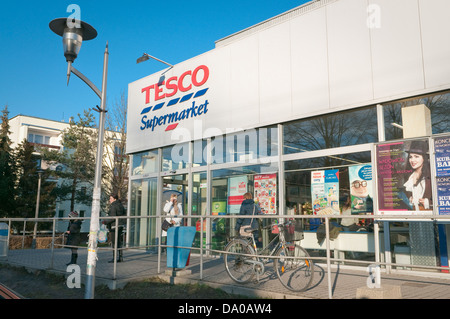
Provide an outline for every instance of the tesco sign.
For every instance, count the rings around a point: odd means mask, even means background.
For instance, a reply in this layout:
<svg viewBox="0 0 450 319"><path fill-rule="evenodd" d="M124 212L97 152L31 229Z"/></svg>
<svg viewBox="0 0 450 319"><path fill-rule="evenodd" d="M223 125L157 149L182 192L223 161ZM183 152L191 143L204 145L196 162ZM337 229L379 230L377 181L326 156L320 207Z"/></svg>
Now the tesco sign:
<svg viewBox="0 0 450 319"><path fill-rule="evenodd" d="M182 92L186 92L192 89L193 86L199 87L206 83L209 77L209 71L208 67L204 65L199 65L196 69L187 71L178 77L176 76L170 78L165 81L158 83L142 88L141 92L145 94L145 102L146 104L150 103L150 97L153 90L154 100L155 102L162 99L174 96L178 91ZM184 82L186 78L187 83Z"/></svg>
<svg viewBox="0 0 450 319"><path fill-rule="evenodd" d="M156 127L166 125L166 131L172 130L176 128L181 120L199 116L207 113L209 103L207 99L200 105L196 99L206 94L209 88L195 89L201 87L208 81L210 73L209 68L205 65L201 65L193 70L189 70L183 73L179 76L174 76L154 84L142 88L140 93L145 94L145 106L141 112L142 117L141 120L140 130L150 129L154 131ZM161 115L157 115L149 116L147 113L156 111L161 109L165 106L170 107L190 100L192 100L191 106L182 110L173 111L168 113L165 112ZM180 97L172 98L179 92L186 93ZM147 104L153 104L148 107Z"/></svg>

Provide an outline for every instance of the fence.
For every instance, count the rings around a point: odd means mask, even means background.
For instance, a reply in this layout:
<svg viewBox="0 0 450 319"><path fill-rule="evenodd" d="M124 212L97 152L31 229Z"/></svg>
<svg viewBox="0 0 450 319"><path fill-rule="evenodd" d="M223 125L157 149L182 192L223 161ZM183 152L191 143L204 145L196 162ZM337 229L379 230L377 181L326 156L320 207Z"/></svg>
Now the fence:
<svg viewBox="0 0 450 319"><path fill-rule="evenodd" d="M435 223L440 222L446 222L450 221L450 216L418 216L414 215L408 216L389 216L357 215L358 219L373 220L373 252L374 260L364 260L344 258L339 258L332 254L336 249L332 245L333 240L330 231L337 219L354 218L356 216L325 216L295 215L258 215L258 219L262 220L267 219L277 219L281 220L286 219L302 220L302 225L311 224L311 219L320 217L322 223L325 227L325 236L323 245L325 256L318 256L311 253L311 260L318 264L326 265L328 283L329 298L332 298L331 268L333 264L346 263L364 266L375 264L383 268L388 272L392 271L393 267L404 267L447 272L449 267L441 266L431 266L415 264L394 263L390 259L390 246L382 248L384 239L380 241L380 225L385 222L413 222L422 221ZM161 243L161 232L160 225L162 220L166 216L148 216L144 217L136 216L126 217L101 217L102 220L114 219L117 225L120 218L127 219L128 230L127 239L123 248L117 248L117 232L113 232L116 238L114 247L106 245L98 245L98 252L109 251L116 257L119 250L154 250L157 257L156 273L162 273L162 248L173 247ZM54 269L55 251L60 248L86 248L86 246L67 246L62 239L64 234L56 231L57 222L67 221L71 218L65 218L41 218L37 219L9 218L0 219L0 222L8 223L10 231L12 223L16 225L23 223L23 228L14 230L17 235L8 232L8 243L12 243L12 238L15 237L16 244L13 248L20 249L26 254L34 249L26 249L31 237L31 231L25 231L28 223L47 223L47 231L39 232L35 239L37 249L45 249L50 252L47 268ZM198 231L198 246L190 249L200 257L198 279L203 280L205 259L214 256L220 256L226 253L219 247L212 247L209 240L203 241L211 232ZM130 243L130 231L136 231L131 225L135 225L137 220L153 223L153 243L141 245ZM216 216L183 216L185 221L192 220L191 224L198 220L200 230L205 230L204 225L211 224L214 219L232 220L238 218L253 218L250 216L222 215ZM114 280L119 279L117 275L117 258L114 258L113 271L110 279ZM307 235L301 243L303 247L307 241ZM314 230L310 231L309 236L315 234ZM87 221L91 218L81 218L77 218ZM304 247L308 250L317 250L313 248ZM16 245L18 238L20 245ZM386 256L384 261L382 256Z"/></svg>

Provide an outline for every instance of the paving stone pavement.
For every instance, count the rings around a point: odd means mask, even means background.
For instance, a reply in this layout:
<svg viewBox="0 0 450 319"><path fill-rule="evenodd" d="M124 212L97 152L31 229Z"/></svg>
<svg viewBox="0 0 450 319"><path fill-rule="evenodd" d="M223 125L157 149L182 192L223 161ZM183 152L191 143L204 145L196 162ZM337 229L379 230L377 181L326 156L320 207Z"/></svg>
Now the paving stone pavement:
<svg viewBox="0 0 450 319"><path fill-rule="evenodd" d="M242 285L236 283L227 275L222 257L203 257L193 254L190 258L189 264L185 269L189 271L175 276L166 275L166 257L164 253L158 263L158 255L143 251L135 250L125 250L123 263L117 263L114 273L114 263L107 263L112 257L112 251L99 250L95 274L95 284L107 284L111 289L121 288L128 282L158 276L170 282L175 283L199 282L231 292L253 296L277 299L330 299L330 293L332 299L355 299L358 288L367 287L368 272L361 268L354 268L335 265L331 267L331 279L329 283L326 265L316 263L313 284L307 291L300 293L291 292L281 285L269 262L265 273L259 280ZM416 275L408 272L387 274L382 271L381 276L381 286L400 286L402 299L450 299L450 273L423 275ZM0 259L1 262L33 269L45 269L65 274L67 268L66 264L70 259L70 249L55 249L52 254L50 249L25 250L9 250L7 259ZM87 249L79 249L78 263L83 275L86 271Z"/></svg>

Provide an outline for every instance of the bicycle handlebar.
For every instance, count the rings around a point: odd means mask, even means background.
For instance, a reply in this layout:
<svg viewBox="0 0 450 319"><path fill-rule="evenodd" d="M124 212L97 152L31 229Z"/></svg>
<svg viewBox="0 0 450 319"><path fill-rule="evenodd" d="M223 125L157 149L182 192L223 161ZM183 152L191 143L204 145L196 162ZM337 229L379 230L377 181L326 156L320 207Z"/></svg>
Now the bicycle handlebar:
<svg viewBox="0 0 450 319"><path fill-rule="evenodd" d="M279 226L283 227L287 225L292 224L292 220L290 220L280 223L273 223L269 225L261 227L263 229L269 229L275 226Z"/></svg>

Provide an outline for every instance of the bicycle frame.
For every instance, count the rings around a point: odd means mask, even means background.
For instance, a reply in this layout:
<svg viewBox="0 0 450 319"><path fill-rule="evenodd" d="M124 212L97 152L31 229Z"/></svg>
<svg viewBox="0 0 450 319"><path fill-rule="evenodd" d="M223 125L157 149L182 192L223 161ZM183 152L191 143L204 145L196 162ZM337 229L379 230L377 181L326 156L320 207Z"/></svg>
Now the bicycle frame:
<svg viewBox="0 0 450 319"><path fill-rule="evenodd" d="M308 253L304 249L293 242L286 242L284 224L278 224L279 232L266 246L259 250L257 249L254 234L248 237L239 236L232 239L226 247L225 264L228 273L233 280L239 283L244 283L252 279L255 274L258 281L265 272L265 266L270 260L274 260L274 268L279 279L284 286L289 289L295 291L302 291L308 288L313 278L313 264L310 262ZM236 257L229 257L228 252L231 247L231 255ZM237 248L237 252L232 250ZM296 252L301 254L296 255Z"/></svg>
<svg viewBox="0 0 450 319"><path fill-rule="evenodd" d="M261 263L260 267L264 267L262 264L261 259L266 263L271 259L273 259L274 254L279 248L284 246L286 243L283 232L283 224L278 224L279 229L279 233L264 247L260 249L257 248L253 232L251 237L236 237L238 238L246 240L251 244L255 252L257 260L249 261L252 263L257 264ZM264 254L265 251L268 254ZM269 247L272 246L272 248Z"/></svg>

